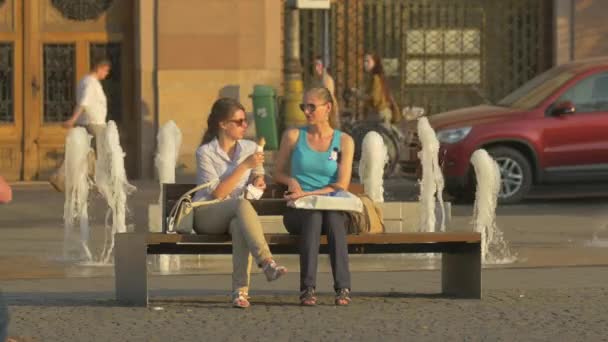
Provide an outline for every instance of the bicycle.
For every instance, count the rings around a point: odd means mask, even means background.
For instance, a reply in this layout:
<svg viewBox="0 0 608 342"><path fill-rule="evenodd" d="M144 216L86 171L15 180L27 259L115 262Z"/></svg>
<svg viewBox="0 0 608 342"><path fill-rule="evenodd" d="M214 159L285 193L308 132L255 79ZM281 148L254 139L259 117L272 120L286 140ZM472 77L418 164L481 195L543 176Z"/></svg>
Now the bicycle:
<svg viewBox="0 0 608 342"><path fill-rule="evenodd" d="M415 128L414 124L418 118L424 116L424 109L417 107L405 107L402 111L402 119L400 124L385 123L381 120L357 120L357 115L351 108L345 108L341 111L340 116L341 129L345 132L352 136L355 143L355 150L353 166L353 174L358 176L358 163L361 157L361 149L363 139L368 132L374 131L381 135L387 147L388 159L384 169L384 179L397 174L398 167L402 162L406 162L411 156L411 145L415 139ZM347 89L342 96L347 104L350 98L357 95L355 89Z"/></svg>

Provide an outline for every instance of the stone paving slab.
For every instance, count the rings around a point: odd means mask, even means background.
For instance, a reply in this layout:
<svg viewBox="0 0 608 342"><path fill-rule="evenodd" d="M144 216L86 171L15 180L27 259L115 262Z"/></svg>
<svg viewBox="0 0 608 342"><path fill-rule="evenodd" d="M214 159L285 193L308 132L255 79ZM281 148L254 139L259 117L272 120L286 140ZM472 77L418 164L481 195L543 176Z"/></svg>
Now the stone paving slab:
<svg viewBox="0 0 608 342"><path fill-rule="evenodd" d="M119 307L112 298L112 279L104 278L25 280L0 282L9 306L11 318L9 334L30 341L258 341L401 341L405 340L424 341L512 341L516 340L605 341L608 334L608 323L605 309L608 304L608 267L573 267L575 268L485 270L483 300L464 300L440 297L436 293L439 287L439 273L432 271L400 272L364 272L353 274L353 305L345 308L333 306L331 291L331 275L324 273L319 277L320 305L313 308L301 308L297 302L297 276L293 274L277 282L267 283L259 276L253 276L252 308L243 311L229 307L227 291L231 277L224 275L151 277L152 300L150 308Z"/></svg>

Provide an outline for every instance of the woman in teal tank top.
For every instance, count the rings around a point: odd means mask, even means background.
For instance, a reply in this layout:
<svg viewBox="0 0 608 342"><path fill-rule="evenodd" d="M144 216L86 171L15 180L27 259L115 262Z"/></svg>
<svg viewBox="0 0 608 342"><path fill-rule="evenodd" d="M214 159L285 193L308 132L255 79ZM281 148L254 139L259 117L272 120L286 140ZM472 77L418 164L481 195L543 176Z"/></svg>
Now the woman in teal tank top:
<svg viewBox="0 0 608 342"><path fill-rule="evenodd" d="M292 200L311 195L329 195L339 190L347 190L351 180L354 145L353 139L347 134L336 129L337 116L330 92L325 88L312 88L304 95L304 101L300 106L307 119L307 127L287 130L283 135L275 166L275 182L287 185L286 199ZM321 235L327 235L329 251L336 294L335 305L347 305L351 302L350 293L351 286L346 236L347 232L347 214L341 211L311 210L288 208L283 219L286 228L290 234L299 235L300 269L300 300L302 305L316 305L315 291L318 255Z"/></svg>

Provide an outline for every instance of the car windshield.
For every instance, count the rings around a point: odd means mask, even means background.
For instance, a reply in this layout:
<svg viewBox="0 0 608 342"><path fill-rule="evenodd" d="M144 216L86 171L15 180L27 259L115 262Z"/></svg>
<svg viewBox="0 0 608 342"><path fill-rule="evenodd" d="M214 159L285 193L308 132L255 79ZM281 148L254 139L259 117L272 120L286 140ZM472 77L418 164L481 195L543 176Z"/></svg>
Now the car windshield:
<svg viewBox="0 0 608 342"><path fill-rule="evenodd" d="M573 77L576 75L569 71L558 68L553 68L543 73L532 79L497 103L500 106L522 109L532 109L536 107L547 97Z"/></svg>

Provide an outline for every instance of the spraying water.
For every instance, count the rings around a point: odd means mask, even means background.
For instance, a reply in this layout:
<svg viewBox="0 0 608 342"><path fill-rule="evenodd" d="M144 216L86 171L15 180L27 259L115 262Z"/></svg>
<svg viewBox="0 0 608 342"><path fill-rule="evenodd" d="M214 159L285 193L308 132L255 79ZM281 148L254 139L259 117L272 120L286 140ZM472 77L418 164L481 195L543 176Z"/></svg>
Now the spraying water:
<svg viewBox="0 0 608 342"><path fill-rule="evenodd" d="M510 251L506 242L503 237L503 233L498 228L495 221L495 212L497 205L497 200L501 182L500 171L499 166L489 154L484 149L479 149L472 154L471 161L475 171L477 183L473 216L474 222L474 230L482 234L482 259L484 263L501 264L515 261L515 257Z"/></svg>
<svg viewBox="0 0 608 342"><path fill-rule="evenodd" d="M359 175L364 186L364 192L375 202L384 202L383 192L384 194L383 180L384 167L388 160L387 148L381 135L374 131L369 131L364 138L362 144L361 158L359 164Z"/></svg>
<svg viewBox="0 0 608 342"><path fill-rule="evenodd" d="M182 133L173 120L170 120L161 127L157 136L157 152L155 158L155 164L159 176L160 190L159 205L162 201L162 183L175 183L175 169L178 158L182 140Z"/></svg>
<svg viewBox="0 0 608 342"><path fill-rule="evenodd" d="M425 232L434 232L436 225L435 206L437 201L439 203L441 212L441 218L440 231L445 231L445 208L442 196L444 185L444 181L438 159L439 151L439 142L434 131L430 125L426 117L418 118L417 129L422 148L418 153L422 166L422 178L420 181L420 216L421 230Z"/></svg>
<svg viewBox="0 0 608 342"><path fill-rule="evenodd" d="M79 220L80 232L80 238L78 242L80 253L79 258L85 257L87 261L92 261L92 255L88 246L89 242L90 232L88 213L88 197L90 185L90 181L88 177L88 156L91 151L90 144L91 138L83 127L78 127L70 130L66 138L65 153L65 184L64 221L64 259L69 259L70 250L73 245L72 233L76 220Z"/></svg>
<svg viewBox="0 0 608 342"><path fill-rule="evenodd" d="M126 225L125 221L126 211L126 203L127 195L133 192L136 188L130 184L127 179L124 164L124 160L125 154L120 145L118 130L114 121L109 121L102 135L102 141L96 145L99 146L95 177L97 188L101 195L106 200L109 207L106 217L105 226L105 237L104 246L101 257L101 262L109 264L114 245L114 233L126 233Z"/></svg>
<svg viewBox="0 0 608 342"><path fill-rule="evenodd" d="M178 158L182 140L182 133L173 120L170 120L161 127L157 136L157 152L155 158L155 164L159 178L160 193L158 203L162 207L162 183L175 183L175 169ZM159 265L161 272L166 273L173 267L180 268L180 260L179 256L167 255L159 255ZM163 220L159 216L158 220ZM162 226L160 223L158 226Z"/></svg>

